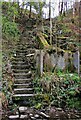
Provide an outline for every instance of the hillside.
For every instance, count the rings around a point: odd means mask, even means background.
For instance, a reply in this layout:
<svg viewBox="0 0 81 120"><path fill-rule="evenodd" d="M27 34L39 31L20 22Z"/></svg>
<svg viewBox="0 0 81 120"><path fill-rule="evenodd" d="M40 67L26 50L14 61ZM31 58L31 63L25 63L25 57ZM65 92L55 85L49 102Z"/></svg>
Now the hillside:
<svg viewBox="0 0 81 120"><path fill-rule="evenodd" d="M80 77L81 71L81 66L79 63L81 60L81 53L79 58L79 54L81 44L80 43L80 33L81 33L79 20L80 16L77 12L73 17L73 9L69 10L63 14L61 14L55 18L51 19L45 19L41 17L41 11L45 4L39 3L40 4L33 3L29 3L26 5L30 6L30 10L24 9L20 7L18 3L12 2L11 3L7 2L3 2L2 7L2 64L2 85L1 89L2 89L1 95L2 99L2 109L1 113L3 114L3 120L8 119L29 119L47 119L58 119L62 120L69 119L76 119L81 118L81 75ZM37 10L37 15L31 11L31 5ZM50 43L50 38L52 39ZM24 6L24 3L21 5ZM50 30L50 26L52 27Z"/></svg>

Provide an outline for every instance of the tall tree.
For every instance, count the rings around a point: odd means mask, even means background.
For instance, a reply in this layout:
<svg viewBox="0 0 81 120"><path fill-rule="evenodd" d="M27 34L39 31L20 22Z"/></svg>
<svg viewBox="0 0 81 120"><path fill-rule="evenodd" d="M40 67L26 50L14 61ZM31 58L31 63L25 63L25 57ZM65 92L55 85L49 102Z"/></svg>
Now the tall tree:
<svg viewBox="0 0 81 120"><path fill-rule="evenodd" d="M63 0L62 0L61 7L60 15L61 14L63 13Z"/></svg>
<svg viewBox="0 0 81 120"><path fill-rule="evenodd" d="M50 27L50 44L52 44L52 24L51 11L51 0L49 0L49 15Z"/></svg>
<svg viewBox="0 0 81 120"><path fill-rule="evenodd" d="M81 46L79 46L78 57L78 73L80 77L80 67L81 55ZM81 2L80 0L79 9L79 30L81 27ZM79 31L79 44L81 44L81 35Z"/></svg>
<svg viewBox="0 0 81 120"><path fill-rule="evenodd" d="M17 0L18 8L18 13L20 13L20 11L19 0Z"/></svg>
<svg viewBox="0 0 81 120"><path fill-rule="evenodd" d="M30 7L29 18L31 18L32 7L32 3L30 1Z"/></svg>

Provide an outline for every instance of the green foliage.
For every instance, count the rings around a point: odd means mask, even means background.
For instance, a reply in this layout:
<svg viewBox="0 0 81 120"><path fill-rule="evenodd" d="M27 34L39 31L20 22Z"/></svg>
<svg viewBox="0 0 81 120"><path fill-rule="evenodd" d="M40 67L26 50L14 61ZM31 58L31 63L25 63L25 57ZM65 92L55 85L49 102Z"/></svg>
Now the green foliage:
<svg viewBox="0 0 81 120"><path fill-rule="evenodd" d="M35 106L36 109L40 109L42 105L41 103L37 103Z"/></svg>
<svg viewBox="0 0 81 120"><path fill-rule="evenodd" d="M43 48L50 48L50 46L44 36L46 35L44 35L40 32L38 33L37 34L37 39L40 44L40 47Z"/></svg>
<svg viewBox="0 0 81 120"><path fill-rule="evenodd" d="M71 29L68 28L68 26L62 23L59 23L57 26L57 31L61 31L61 34L58 32L60 36L70 36L71 32L72 33Z"/></svg>
<svg viewBox="0 0 81 120"><path fill-rule="evenodd" d="M33 80L34 88L34 92L38 94L41 92L40 79L38 77Z"/></svg>
<svg viewBox="0 0 81 120"><path fill-rule="evenodd" d="M14 16L18 17L19 16L18 13L18 9L17 11L18 5L15 1L14 3L11 7L10 5L8 9L8 13L9 21L12 17L14 20Z"/></svg>
<svg viewBox="0 0 81 120"><path fill-rule="evenodd" d="M19 37L19 32L17 23L8 21L6 18L7 17L2 17L2 24L3 22L2 27L2 32L4 36L8 39L10 38L11 39L18 39Z"/></svg>
<svg viewBox="0 0 81 120"><path fill-rule="evenodd" d="M63 26L62 30L63 28L63 33L66 35L70 34L72 32L71 29L70 30L67 26Z"/></svg>
<svg viewBox="0 0 81 120"><path fill-rule="evenodd" d="M3 2L2 5L2 31L3 37L4 37L8 40L18 40L19 38L20 32L18 28L18 24L15 22L16 18L20 17L19 16L18 9L18 5L15 1L14 3L12 2Z"/></svg>
<svg viewBox="0 0 81 120"><path fill-rule="evenodd" d="M80 99L76 98L69 98L68 100L67 98L67 103L70 108L75 108L81 110L81 103Z"/></svg>
<svg viewBox="0 0 81 120"><path fill-rule="evenodd" d="M39 103L43 105L44 107L44 104L51 105L53 105L57 107L67 107L72 108L81 109L80 98L81 91L80 88L81 84L81 80L80 79L76 73L72 74L68 72L66 73L65 73L60 70L58 72L57 70L57 75L55 75L52 73L48 74L50 73L45 74L42 78L39 78L36 80L35 81L36 84L38 88L39 87L38 91L36 88L36 93L40 94L38 95L40 96L36 98L36 102L37 101L39 102L36 103L38 108ZM41 85L41 80L42 82L43 83L45 83L45 87L44 84L43 85L42 87ZM52 89L49 89L48 85L50 84L50 88ZM39 99L41 95L41 99L39 100ZM39 90L40 89L40 92Z"/></svg>
<svg viewBox="0 0 81 120"><path fill-rule="evenodd" d="M2 9L3 13L9 21L15 21L15 16L16 18L19 17L18 10L18 6L17 2L12 3L14 2L3 2L2 5Z"/></svg>
<svg viewBox="0 0 81 120"><path fill-rule="evenodd" d="M32 5L38 14L39 19L41 16L42 18L43 11L42 10L45 4L45 2L43 2L40 0L37 1L39 2L33 2L33 0L32 1L31 3L30 1L31 7Z"/></svg>

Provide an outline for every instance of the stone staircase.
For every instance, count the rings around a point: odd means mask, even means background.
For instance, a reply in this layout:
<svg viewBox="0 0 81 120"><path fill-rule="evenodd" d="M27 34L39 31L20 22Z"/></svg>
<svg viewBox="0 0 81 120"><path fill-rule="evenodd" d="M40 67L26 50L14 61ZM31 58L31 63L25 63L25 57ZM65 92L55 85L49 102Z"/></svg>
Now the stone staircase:
<svg viewBox="0 0 81 120"><path fill-rule="evenodd" d="M18 44L14 55L13 58L12 63L12 67L14 78L13 92L14 91L13 97L13 101L17 103L18 104L27 105L31 104L30 101L35 94L34 95L33 82L32 84L33 76L33 69L35 69L34 58L35 50L31 48L27 48L27 45L23 44L22 45Z"/></svg>

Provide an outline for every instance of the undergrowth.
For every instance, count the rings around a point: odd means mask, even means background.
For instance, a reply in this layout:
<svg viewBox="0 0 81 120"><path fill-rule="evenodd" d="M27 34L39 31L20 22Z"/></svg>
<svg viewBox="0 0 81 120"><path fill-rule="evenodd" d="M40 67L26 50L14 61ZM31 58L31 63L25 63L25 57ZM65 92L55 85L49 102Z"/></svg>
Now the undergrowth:
<svg viewBox="0 0 81 120"><path fill-rule="evenodd" d="M80 100L81 94L81 81L79 77L78 78L78 74L74 73L73 74L68 72L66 73L63 72L59 70L56 75L52 73L45 73L43 77L42 78L36 77L33 82L34 82L35 89L35 93L39 96L36 97L35 107L38 108L40 108L46 106L54 106L64 108L68 108L81 109L81 104Z"/></svg>

